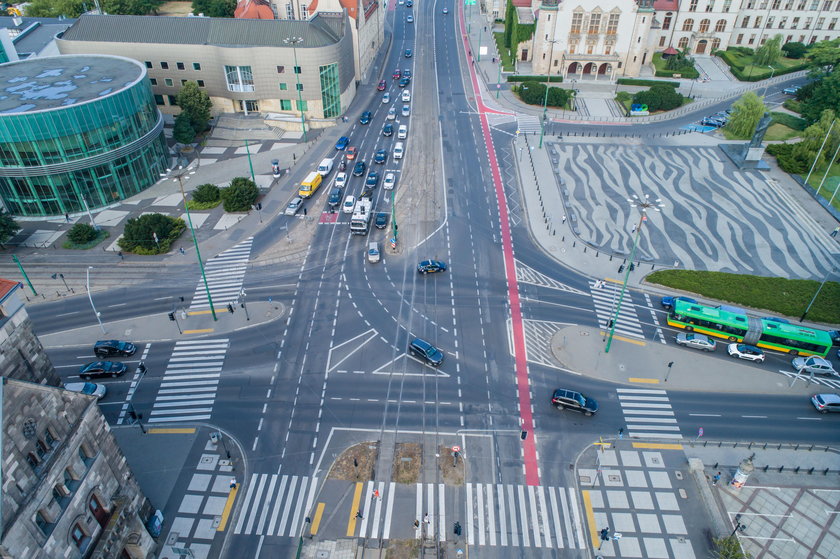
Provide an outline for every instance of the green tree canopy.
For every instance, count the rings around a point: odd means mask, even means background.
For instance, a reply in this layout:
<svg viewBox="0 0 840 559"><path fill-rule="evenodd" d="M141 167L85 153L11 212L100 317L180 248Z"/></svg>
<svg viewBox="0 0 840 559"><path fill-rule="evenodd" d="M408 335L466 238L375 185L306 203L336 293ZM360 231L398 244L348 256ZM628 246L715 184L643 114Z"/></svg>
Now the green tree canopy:
<svg viewBox="0 0 840 559"><path fill-rule="evenodd" d="M249 211L254 204L260 192L254 182L247 178L242 177L238 177L233 179L228 187L221 189L221 194L224 210L228 212L236 212Z"/></svg>
<svg viewBox="0 0 840 559"><path fill-rule="evenodd" d="M649 111L672 110L682 105L684 98L681 94L677 93L674 87L664 84L658 84L653 86L648 90L639 92L634 95L632 101L635 104L647 105Z"/></svg>
<svg viewBox="0 0 840 559"><path fill-rule="evenodd" d="M65 16L69 18L76 18L85 11L85 4L84 0L34 0L24 8L24 15L28 17L56 17Z"/></svg>
<svg viewBox="0 0 840 559"><path fill-rule="evenodd" d="M726 130L738 138L747 139L751 137L755 131L759 121L767 110L762 99L755 93L751 91L746 93L732 105L732 112L730 120L725 126Z"/></svg>
<svg viewBox="0 0 840 559"><path fill-rule="evenodd" d="M181 89L177 95L176 102L183 112L189 119L191 125L196 134L200 133L206 130L211 117L212 102L206 92L202 91L196 82L188 81Z"/></svg>
<svg viewBox="0 0 840 559"><path fill-rule="evenodd" d="M118 15L146 15L155 14L157 9L162 4L161 0L101 0L101 6L103 11L109 14Z"/></svg>
<svg viewBox="0 0 840 559"><path fill-rule="evenodd" d="M2 246L22 228L15 221L10 214L7 213L4 209L0 208L0 246Z"/></svg>
<svg viewBox="0 0 840 559"><path fill-rule="evenodd" d="M778 34L766 41L763 45L756 49L753 60L753 64L757 66L770 66L778 62L782 52L781 47L782 35Z"/></svg>
<svg viewBox="0 0 840 559"><path fill-rule="evenodd" d="M822 74L829 74L840 62L840 39L836 39L829 41L821 41L811 46L808 52L807 57L815 73Z"/></svg>
<svg viewBox="0 0 840 559"><path fill-rule="evenodd" d="M172 217L162 214L146 214L137 218L129 219L126 223L123 236L117 243L122 250L139 254L159 254L168 252L171 245L181 234L186 228L185 222L181 219Z"/></svg>
<svg viewBox="0 0 840 559"><path fill-rule="evenodd" d="M830 74L815 82L810 91L810 95L801 101L801 114L807 121L812 123L819 119L825 110L832 110L836 114L840 114L840 66L833 68Z"/></svg>
<svg viewBox="0 0 840 559"><path fill-rule="evenodd" d="M193 12L197 14L202 12L206 17L227 18L232 18L237 4L236 0L193 0L192 5Z"/></svg>
<svg viewBox="0 0 840 559"><path fill-rule="evenodd" d="M714 546L714 550L711 556L715 559L751 559L751 555L743 551L741 547L740 542L736 536L728 536L730 537L716 538L713 540Z"/></svg>
<svg viewBox="0 0 840 559"><path fill-rule="evenodd" d="M97 237L99 233L92 225L85 223L76 223L68 232L68 239L75 244L80 245L93 241Z"/></svg>
<svg viewBox="0 0 840 559"><path fill-rule="evenodd" d="M176 115L173 133L174 141L184 144L190 144L194 139L196 134L191 124L189 115L183 113Z"/></svg>
<svg viewBox="0 0 840 559"><path fill-rule="evenodd" d="M837 120L835 111L825 110L817 121L802 132L802 141L794 144L794 155L806 161L811 165L819 152L816 163L817 167L823 166L832 155L840 142L840 121Z"/></svg>
<svg viewBox="0 0 840 559"><path fill-rule="evenodd" d="M789 42L782 45L781 49L785 56L792 59L800 59L804 57L807 52L807 47L804 43L800 42Z"/></svg>
<svg viewBox="0 0 840 559"><path fill-rule="evenodd" d="M220 189L214 184L208 182L197 187L192 194L192 199L197 202L204 203L216 202L220 197Z"/></svg>

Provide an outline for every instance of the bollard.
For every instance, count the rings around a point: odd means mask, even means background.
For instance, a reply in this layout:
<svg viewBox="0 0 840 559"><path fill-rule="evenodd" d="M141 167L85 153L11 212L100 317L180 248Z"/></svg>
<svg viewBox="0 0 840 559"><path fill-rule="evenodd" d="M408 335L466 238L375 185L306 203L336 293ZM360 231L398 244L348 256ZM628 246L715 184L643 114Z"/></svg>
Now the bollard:
<svg viewBox="0 0 840 559"><path fill-rule="evenodd" d="M586 253L587 249L587 247L588 246L584 245L584 249L583 252Z"/></svg>
<svg viewBox="0 0 840 559"><path fill-rule="evenodd" d="M712 469L717 470L719 469L719 462L716 462L713 467Z"/></svg>
<svg viewBox="0 0 840 559"><path fill-rule="evenodd" d="M576 245L576 241L577 240L573 241L573 247L577 246Z"/></svg>
<svg viewBox="0 0 840 559"><path fill-rule="evenodd" d="M814 467L811 467L808 472L809 475L812 475L814 470Z"/></svg>
<svg viewBox="0 0 840 559"><path fill-rule="evenodd" d="M798 451L800 445L797 443L794 448L794 450L797 450Z"/></svg>
<svg viewBox="0 0 840 559"><path fill-rule="evenodd" d="M780 465L778 472L781 473L784 469L784 465L782 465L781 467Z"/></svg>
<svg viewBox="0 0 840 559"><path fill-rule="evenodd" d="M813 443L809 449L809 453L811 451L813 451L815 445Z"/></svg>
<svg viewBox="0 0 840 559"><path fill-rule="evenodd" d="M561 242L565 242L565 236L564 234L561 238Z"/></svg>
<svg viewBox="0 0 840 559"><path fill-rule="evenodd" d="M769 465L765 465L763 469L763 473L764 472L766 473L768 471Z"/></svg>
<svg viewBox="0 0 840 559"><path fill-rule="evenodd" d="M781 450L782 445L780 442L777 448L777 450Z"/></svg>
<svg viewBox="0 0 840 559"><path fill-rule="evenodd" d="M748 449L752 449L751 448L753 444L753 442L750 442L748 445Z"/></svg>
<svg viewBox="0 0 840 559"><path fill-rule="evenodd" d="M800 469L800 466L797 466L793 472L798 474Z"/></svg>
<svg viewBox="0 0 840 559"><path fill-rule="evenodd" d="M609 260L610 261L612 261L613 257L613 256L611 253Z"/></svg>
<svg viewBox="0 0 840 559"><path fill-rule="evenodd" d="M596 249L596 258L598 258L599 254L599 253Z"/></svg>
<svg viewBox="0 0 840 559"><path fill-rule="evenodd" d="M823 473L824 477L829 472L829 468L826 468Z"/></svg>
<svg viewBox="0 0 840 559"><path fill-rule="evenodd" d="M764 443L763 448L763 450L766 450L767 446L767 443Z"/></svg>

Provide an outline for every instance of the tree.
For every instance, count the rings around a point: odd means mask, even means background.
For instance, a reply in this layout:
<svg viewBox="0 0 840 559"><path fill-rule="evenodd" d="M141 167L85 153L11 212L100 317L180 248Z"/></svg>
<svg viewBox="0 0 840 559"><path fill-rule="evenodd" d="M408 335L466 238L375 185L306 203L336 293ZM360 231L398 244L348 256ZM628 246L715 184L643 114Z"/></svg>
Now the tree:
<svg viewBox="0 0 840 559"><path fill-rule="evenodd" d="M76 18L86 11L84 0L34 0L24 8L24 15L28 17L56 17L65 16L69 18Z"/></svg>
<svg viewBox="0 0 840 559"><path fill-rule="evenodd" d="M194 13L203 13L206 17L227 18L233 18L237 3L236 0L193 0L192 5L192 9Z"/></svg>
<svg viewBox="0 0 840 559"><path fill-rule="evenodd" d="M778 34L766 41L765 44L756 49L753 59L753 64L756 66L771 66L778 62L778 61L781 56L781 47L782 35Z"/></svg>
<svg viewBox="0 0 840 559"><path fill-rule="evenodd" d="M825 110L831 110L840 115L840 67L837 67L824 77L814 84L810 96L802 100L801 105L801 114L807 121L812 123L819 119Z"/></svg>
<svg viewBox="0 0 840 559"><path fill-rule="evenodd" d="M830 73L840 62L840 39L836 39L829 41L823 41L816 43L810 47L807 57L809 61L814 73L818 75L824 75Z"/></svg>
<svg viewBox="0 0 840 559"><path fill-rule="evenodd" d="M220 189L215 184L207 183L199 186L192 192L192 198L195 202L202 203L209 203L218 201L220 196Z"/></svg>
<svg viewBox="0 0 840 559"><path fill-rule="evenodd" d="M715 548L712 554L713 559L751 559L751 555L742 550L739 540L734 536L727 536L729 537L715 538L713 541Z"/></svg>
<svg viewBox="0 0 840 559"><path fill-rule="evenodd" d="M82 245L90 242L97 238L98 232L92 225L85 223L76 223L68 232L68 240L77 245Z"/></svg>
<svg viewBox="0 0 840 559"><path fill-rule="evenodd" d="M802 141L792 144L777 144L768 146L768 153L776 157L779 165L785 172L797 174L804 174L813 166L819 152L819 157L816 162L815 168L824 168L840 142L840 121L836 121L835 113L830 110L825 110L820 119L802 132Z"/></svg>
<svg viewBox="0 0 840 559"><path fill-rule="evenodd" d="M232 180L230 186L221 189L221 197L223 201L224 210L228 212L236 212L249 211L255 202L259 194L259 190L252 180L242 177L237 177Z"/></svg>
<svg viewBox="0 0 840 559"><path fill-rule="evenodd" d="M15 221L11 215L7 213L4 209L0 208L0 246L4 246L6 242L16 234L21 228Z"/></svg>
<svg viewBox="0 0 840 559"><path fill-rule="evenodd" d="M181 234L186 228L185 222L179 218L175 218L162 214L145 214L127 221L124 231L123 237L119 239L118 244L122 250L139 254L158 254L168 252L171 245Z"/></svg>
<svg viewBox="0 0 840 559"><path fill-rule="evenodd" d="M505 19L504 32L503 39L504 37L504 46L510 49L513 47L512 42L512 33L516 22L515 19L515 9L512 0L507 0ZM515 58L516 54L514 51L513 55Z"/></svg>
<svg viewBox="0 0 840 559"><path fill-rule="evenodd" d="M759 121L767 110L762 99L757 96L754 92L751 91L746 93L732 105L732 111L731 118L724 128L737 138L746 139L750 138L755 131Z"/></svg>
<svg viewBox="0 0 840 559"><path fill-rule="evenodd" d="M808 48L804 43L800 42L789 42L782 45L781 49L785 56L792 59L800 59L804 57L807 52Z"/></svg>
<svg viewBox="0 0 840 559"><path fill-rule="evenodd" d="M529 104L538 105L536 104L542 105L544 98L546 85L536 81L526 81L521 84L518 89L519 95L523 102Z"/></svg>
<svg viewBox="0 0 840 559"><path fill-rule="evenodd" d="M181 89L176 98L176 102L183 112L189 119L191 125L196 134L200 133L206 130L211 117L212 102L207 94L199 88L197 82L188 81Z"/></svg>
<svg viewBox="0 0 840 559"><path fill-rule="evenodd" d="M154 13L161 3L160 0L101 0L101 8L107 13L117 15L148 15Z"/></svg>
<svg viewBox="0 0 840 559"><path fill-rule="evenodd" d="M176 115L173 132L173 136L176 142L183 144L190 144L195 138L196 134L190 122L189 116L184 113Z"/></svg>
<svg viewBox="0 0 840 559"><path fill-rule="evenodd" d="M645 91L638 92L634 95L632 100L633 104L647 105L649 111L672 110L682 105L684 98L682 95L676 92L675 88L665 84L657 84Z"/></svg>
<svg viewBox="0 0 840 559"><path fill-rule="evenodd" d="M550 87L548 91L548 96L547 105L554 107L564 107L567 103L571 95L570 91L566 89L555 87Z"/></svg>

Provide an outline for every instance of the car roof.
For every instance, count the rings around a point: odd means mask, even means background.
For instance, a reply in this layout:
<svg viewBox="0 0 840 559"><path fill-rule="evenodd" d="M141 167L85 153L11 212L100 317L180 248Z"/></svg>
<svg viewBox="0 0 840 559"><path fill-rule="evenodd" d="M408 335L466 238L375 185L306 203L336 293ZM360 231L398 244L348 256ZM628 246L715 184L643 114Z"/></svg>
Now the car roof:
<svg viewBox="0 0 840 559"><path fill-rule="evenodd" d="M826 393L824 394L817 394L814 396L819 396L825 403L832 404L840 404L840 394L830 393Z"/></svg>

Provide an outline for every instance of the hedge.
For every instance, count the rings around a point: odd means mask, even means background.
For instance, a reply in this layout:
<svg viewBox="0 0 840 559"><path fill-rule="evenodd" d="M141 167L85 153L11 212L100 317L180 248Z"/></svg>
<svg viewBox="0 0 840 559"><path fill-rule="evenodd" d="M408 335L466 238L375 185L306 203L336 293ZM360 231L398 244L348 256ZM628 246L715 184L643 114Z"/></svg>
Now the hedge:
<svg viewBox="0 0 840 559"><path fill-rule="evenodd" d="M767 72L765 71L750 74L747 70L749 64L742 58L754 55L753 50L745 47L731 47L724 51L716 51L716 55L722 59L729 67L731 72L738 80L751 82L760 81L768 77ZM808 68L808 62L793 65L787 68L778 68L771 74L775 77L803 70Z"/></svg>
<svg viewBox="0 0 840 559"><path fill-rule="evenodd" d="M689 66L684 66L678 69L670 70L665 67L666 61L662 56L662 53L655 53L652 60L655 70L655 77L664 77L668 78L679 74L682 78L689 79L695 79L700 76L699 72L693 65Z"/></svg>
<svg viewBox="0 0 840 559"><path fill-rule="evenodd" d="M680 87L680 83L675 81L651 80L632 78L618 78L618 84L625 85L645 86L650 87L657 85L667 85L675 88L675 89Z"/></svg>
<svg viewBox="0 0 840 559"><path fill-rule="evenodd" d="M546 82L546 75L511 75L507 77L507 82L523 82L527 81ZM564 82L562 76L550 76L548 81L554 83Z"/></svg>

